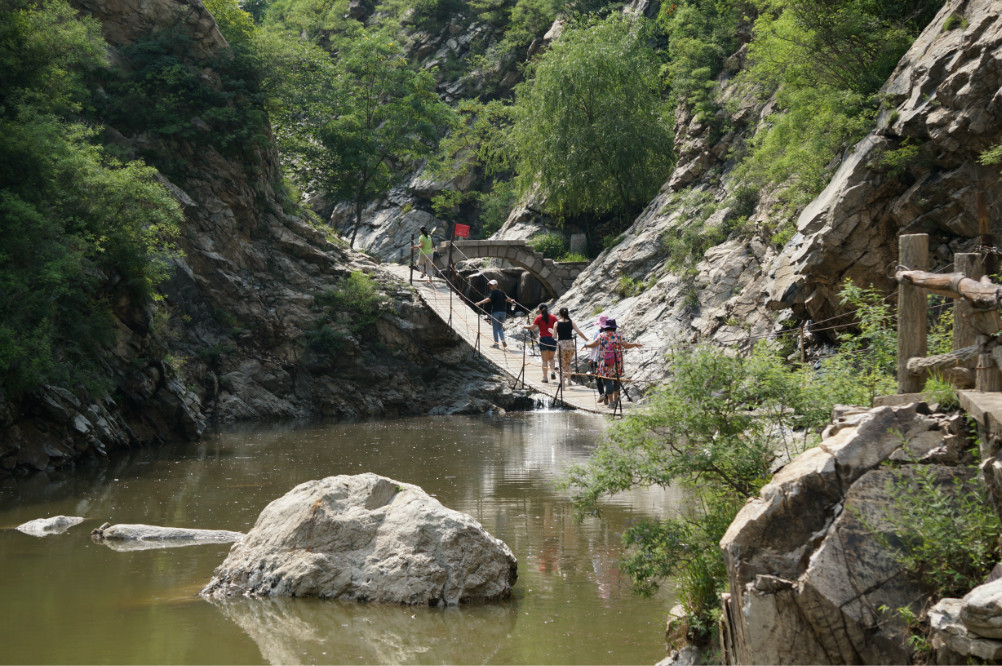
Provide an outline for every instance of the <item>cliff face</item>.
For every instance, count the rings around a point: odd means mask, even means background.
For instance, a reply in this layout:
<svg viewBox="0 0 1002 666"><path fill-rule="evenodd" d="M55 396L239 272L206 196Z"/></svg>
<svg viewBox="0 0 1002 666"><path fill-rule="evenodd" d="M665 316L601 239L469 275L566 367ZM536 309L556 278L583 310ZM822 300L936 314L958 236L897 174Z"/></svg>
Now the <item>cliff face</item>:
<svg viewBox="0 0 1002 666"><path fill-rule="evenodd" d="M108 127L107 134L124 154L170 154L187 166L162 181L184 208L185 217L173 279L165 286L166 302L140 313L126 302L116 309L120 340L102 355L106 373L115 386L110 395L99 396L48 386L16 404L0 400L0 475L47 468L106 454L113 449L200 436L207 423L254 419L381 416L426 413L430 411L472 413L529 402L510 391L488 367L471 358L450 330L419 304L412 290L383 274L376 263L335 243L296 215L285 212L275 184L281 182L277 156L270 144L236 159L208 145ZM130 2L81 0L76 7L100 20L115 63L128 66L117 50L166 27L187 32L195 56L210 56L227 46L212 17L197 0ZM332 345L317 344L315 333L333 320L350 321L352 314L323 309L314 297L354 272L367 274L379 288L382 310L372 325L352 327Z"/></svg>
<svg viewBox="0 0 1002 666"><path fill-rule="evenodd" d="M973 250L978 234L975 192L985 192L994 237L1002 231L1002 185L997 168L979 165L979 154L1002 140L1002 19L995 4L986 0L948 2L903 58L882 90L886 102L875 129L851 151L824 192L803 212L798 221L798 233L770 269L769 306L795 308L806 317L820 319L837 311L836 288L845 278L889 288L897 254L896 237L901 233L931 233L936 266L952 262L953 253ZM918 149L902 174L895 174L879 166L884 155L907 146Z"/></svg>
<svg viewBox="0 0 1002 666"><path fill-rule="evenodd" d="M932 234L933 269L947 265L955 252L971 251L979 243L975 193L984 192L994 237L1002 233L1002 184L998 168L980 165L978 155L1002 140L999 93L1002 82L1002 18L989 0L949 1L904 56L882 90L883 106L872 132L844 155L827 188L798 215L794 237L779 251L763 240L729 240L708 250L694 271L684 272L668 267L669 243L697 219L709 230L740 214L748 214L747 226L775 227L772 195L764 191L752 211L736 211L726 198L744 185L735 178L733 152L752 137L772 106L742 96L731 76L743 63L744 49L732 56L715 94L728 114L729 133L714 139L709 125L680 110L676 119L677 166L655 199L625 233L621 242L599 256L560 302L583 319L600 310L616 318L629 337L659 351L702 339L740 348L777 333L783 320L821 321L839 313L838 290L846 279L892 291L899 234L922 232ZM630 375L654 379L664 374L660 354L632 354ZM891 167L889 157L909 155Z"/></svg>

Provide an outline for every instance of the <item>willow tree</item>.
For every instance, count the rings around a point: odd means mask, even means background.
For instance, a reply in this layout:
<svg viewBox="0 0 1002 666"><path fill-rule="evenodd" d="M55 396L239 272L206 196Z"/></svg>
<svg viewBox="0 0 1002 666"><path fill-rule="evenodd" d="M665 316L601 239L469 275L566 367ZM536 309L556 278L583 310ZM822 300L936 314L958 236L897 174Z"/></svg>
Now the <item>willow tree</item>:
<svg viewBox="0 0 1002 666"><path fill-rule="evenodd" d="M602 20L568 28L532 67L530 77L517 87L510 136L518 190L523 195L538 188L548 212L564 217L580 215L630 215L646 204L669 174L672 161L672 135L661 94L657 56L643 34L639 20L614 15Z"/></svg>

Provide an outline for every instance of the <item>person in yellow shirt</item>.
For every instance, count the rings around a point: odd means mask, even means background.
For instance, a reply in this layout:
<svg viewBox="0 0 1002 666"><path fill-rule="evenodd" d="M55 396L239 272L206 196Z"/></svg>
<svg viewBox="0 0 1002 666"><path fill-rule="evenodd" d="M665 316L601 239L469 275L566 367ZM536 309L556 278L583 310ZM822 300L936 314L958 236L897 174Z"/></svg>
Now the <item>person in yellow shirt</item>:
<svg viewBox="0 0 1002 666"><path fill-rule="evenodd" d="M433 283L433 276L435 271L434 260L434 246L431 235L425 226L420 227L421 234L418 240L418 244L411 246L412 250L419 249L418 266L419 271L422 270L426 273L429 284Z"/></svg>

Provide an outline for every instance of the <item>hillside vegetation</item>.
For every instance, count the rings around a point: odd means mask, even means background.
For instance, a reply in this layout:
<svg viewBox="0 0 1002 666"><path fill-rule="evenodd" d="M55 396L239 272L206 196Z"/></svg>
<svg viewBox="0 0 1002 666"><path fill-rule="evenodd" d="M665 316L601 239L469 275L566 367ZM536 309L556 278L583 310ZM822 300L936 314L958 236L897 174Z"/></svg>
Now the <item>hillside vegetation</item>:
<svg viewBox="0 0 1002 666"><path fill-rule="evenodd" d="M472 187L439 190L431 209L446 221L468 221L480 235L496 229L517 200L527 201L556 227L571 225L588 231L592 256L615 239L660 188L674 163L674 120L683 108L721 135L731 130L715 90L722 75L736 79L744 95L770 101L771 113L748 139L733 148L728 224L710 232L697 225L674 241L671 263L682 269L726 236L763 234L779 245L791 234L793 215L822 188L844 150L868 130L881 103L877 91L897 60L941 3L932 0L819 2L795 0L688 0L657 5L650 19L613 2L546 0L387 0L372 4L308 0L206 1L230 45L229 52L206 59L193 56L183 30L162 30L122 50L129 67L109 65L97 26L58 0L5 3L3 107L5 171L0 184L5 223L0 233L3 278L0 368L3 391L16 396L39 382L75 382L96 377L96 350L114 342L107 312L123 298L137 308L155 300L180 214L148 163L175 179L187 168L182 154L161 148L172 141L208 142L224 154L252 165L269 141L269 119L286 167L289 203L303 192L353 204L355 227L343 230L352 240L364 207L421 167L440 180L472 175ZM156 136L141 161L120 161L100 128ZM766 191L776 209L766 229L743 224ZM465 43L462 49L438 48L454 38ZM207 67L219 77L215 84L201 75ZM889 163L909 159L898 153L885 156Z"/></svg>

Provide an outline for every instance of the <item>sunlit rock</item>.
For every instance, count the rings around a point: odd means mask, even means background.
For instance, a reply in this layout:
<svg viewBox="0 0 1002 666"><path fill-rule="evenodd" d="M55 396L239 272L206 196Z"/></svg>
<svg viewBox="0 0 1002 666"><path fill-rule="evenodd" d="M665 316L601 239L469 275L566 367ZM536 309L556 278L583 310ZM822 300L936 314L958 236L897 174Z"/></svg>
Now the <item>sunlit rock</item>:
<svg viewBox="0 0 1002 666"><path fill-rule="evenodd" d="M225 530L214 530L167 527L139 524L125 524L111 525L107 523L91 532L91 537L95 542L107 545L115 550L128 551L212 543L227 543L239 541L244 537L243 533Z"/></svg>
<svg viewBox="0 0 1002 666"><path fill-rule="evenodd" d="M508 598L517 577L517 562L509 548L468 515L444 507L418 487L369 473L331 477L301 484L266 507L245 539L233 548L202 593L206 596L302 596L421 605L455 604Z"/></svg>
<svg viewBox="0 0 1002 666"><path fill-rule="evenodd" d="M63 533L71 527L83 522L84 518L60 515L52 517L35 519L19 525L16 529L21 532L32 536L41 537Z"/></svg>

